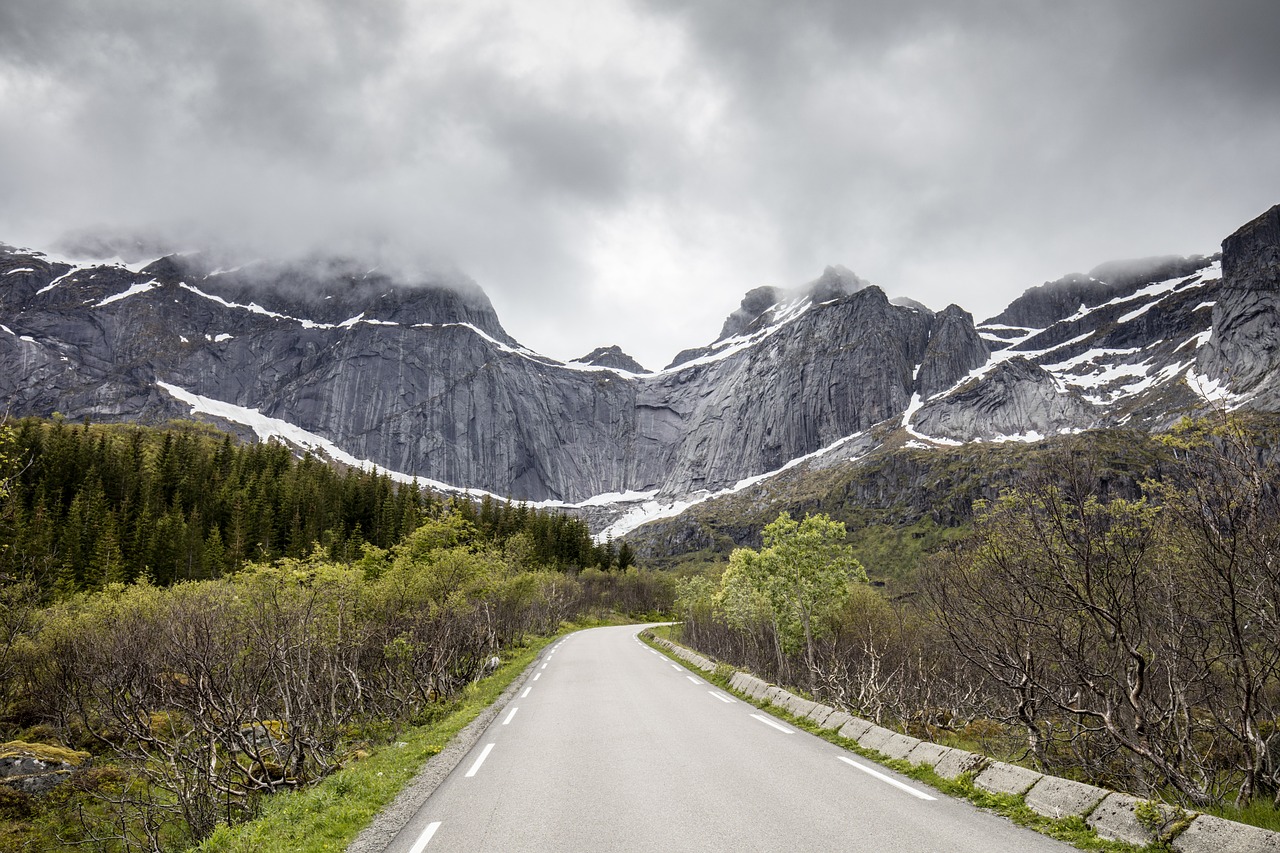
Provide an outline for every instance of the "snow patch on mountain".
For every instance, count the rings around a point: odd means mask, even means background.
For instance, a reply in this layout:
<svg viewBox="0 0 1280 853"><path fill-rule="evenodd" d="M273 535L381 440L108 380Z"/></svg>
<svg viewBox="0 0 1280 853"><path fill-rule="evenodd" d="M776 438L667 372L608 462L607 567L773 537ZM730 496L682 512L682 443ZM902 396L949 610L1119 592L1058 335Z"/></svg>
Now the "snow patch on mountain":
<svg viewBox="0 0 1280 853"><path fill-rule="evenodd" d="M152 290L159 286L159 282L153 279L146 282L133 284L128 289L124 291L105 298L94 305L94 307L102 307Z"/></svg>
<svg viewBox="0 0 1280 853"><path fill-rule="evenodd" d="M866 432L859 432L842 438L809 454L793 459L776 469L741 479L729 487L714 491L702 490L679 499L665 501L657 499L657 491L641 495L639 504L629 509L612 524L599 533L596 538L601 541L608 538L618 538L651 521L678 516L695 505L742 491L766 481L798 466L831 454L865 436ZM854 462L861 457L862 453L856 453L845 461ZM585 503L572 506L582 506L589 505Z"/></svg>

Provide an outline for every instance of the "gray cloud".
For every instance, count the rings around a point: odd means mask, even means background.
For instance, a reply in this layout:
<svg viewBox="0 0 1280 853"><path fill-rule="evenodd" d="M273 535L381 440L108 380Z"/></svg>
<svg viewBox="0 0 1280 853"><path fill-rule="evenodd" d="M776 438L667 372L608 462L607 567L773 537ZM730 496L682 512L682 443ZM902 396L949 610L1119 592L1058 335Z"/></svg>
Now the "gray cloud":
<svg viewBox="0 0 1280 853"><path fill-rule="evenodd" d="M228 243L263 255L334 251L376 253L431 269L457 267L481 282L513 335L562 359L614 341L653 367L712 337L745 290L763 284L791 285L813 278L827 263L842 263L889 290L939 306L957 300L981 316L994 313L1027 286L1119 256L1210 251L1232 228L1280 200L1280 52L1280 11L1271 0L1037 2L912 0L896 3L627 0L594 4L497 0L175 4L164 0L8 0L0 18L0 240L46 243L63 232L100 227L165 234L172 241Z"/></svg>

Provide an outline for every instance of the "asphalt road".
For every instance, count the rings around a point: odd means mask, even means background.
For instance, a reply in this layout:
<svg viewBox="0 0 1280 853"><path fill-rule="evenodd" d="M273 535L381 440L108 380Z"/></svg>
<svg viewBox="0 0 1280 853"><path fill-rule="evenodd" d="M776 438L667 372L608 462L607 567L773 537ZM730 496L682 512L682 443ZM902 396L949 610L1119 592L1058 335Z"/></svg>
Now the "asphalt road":
<svg viewBox="0 0 1280 853"><path fill-rule="evenodd" d="M822 851L1034 853L1075 849L1021 828L789 726L708 684L701 677L640 643L635 626L593 629L573 634L546 650L526 686L503 708L469 754L386 849L391 853L432 853L440 851Z"/></svg>

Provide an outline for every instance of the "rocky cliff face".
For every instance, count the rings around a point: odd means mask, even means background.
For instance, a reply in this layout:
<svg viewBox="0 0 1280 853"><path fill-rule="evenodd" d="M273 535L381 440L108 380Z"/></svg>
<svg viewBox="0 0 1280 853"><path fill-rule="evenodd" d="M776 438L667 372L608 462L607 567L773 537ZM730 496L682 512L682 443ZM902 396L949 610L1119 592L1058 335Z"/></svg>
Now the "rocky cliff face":
<svg viewBox="0 0 1280 853"><path fill-rule="evenodd" d="M1239 229L1224 241L1222 258L1224 285L1212 309L1213 334L1199 355L1199 364L1209 377L1253 398L1260 407L1274 409L1280 406L1280 389L1276 381L1276 370L1280 363L1280 204Z"/></svg>
<svg viewBox="0 0 1280 853"><path fill-rule="evenodd" d="M521 499L587 502L600 527L627 511L615 534L654 514L737 487L814 455L857 453L893 434L921 446L1036 437L1111 424L1159 428L1196 400L1196 390L1278 409L1276 321L1280 305L1280 215L1275 208L1226 240L1221 258L1162 258L1112 264L1030 290L999 316L980 325L955 304L935 314L915 301L895 300L839 266L797 289L763 288L749 292L710 345L680 354L669 368L650 374L614 346L565 365L528 351L506 334L483 292L468 282L413 282L332 259L221 270L199 256L171 256L147 265L75 264L7 246L0 250L0 389L13 413L153 421L196 414L250 432L343 453L410 476Z"/></svg>

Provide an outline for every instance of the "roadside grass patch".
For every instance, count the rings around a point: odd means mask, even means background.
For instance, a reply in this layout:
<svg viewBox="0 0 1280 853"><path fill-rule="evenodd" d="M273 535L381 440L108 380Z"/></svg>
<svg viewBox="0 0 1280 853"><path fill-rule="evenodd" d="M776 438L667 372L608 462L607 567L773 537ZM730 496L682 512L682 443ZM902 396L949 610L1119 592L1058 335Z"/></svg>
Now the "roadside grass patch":
<svg viewBox="0 0 1280 853"><path fill-rule="evenodd" d="M427 760L441 751L467 725L495 700L532 662L541 650L561 636L585 628L614 622L566 625L554 636L529 638L524 645L511 650L512 654L491 675L466 687L459 696L443 706L433 722L403 730L396 742L374 749L366 758L356 760L314 787L271 797L259 818L236 826L221 826L195 850L201 853L257 853L266 849L278 853L331 853L344 850L356 836L409 783Z"/></svg>

